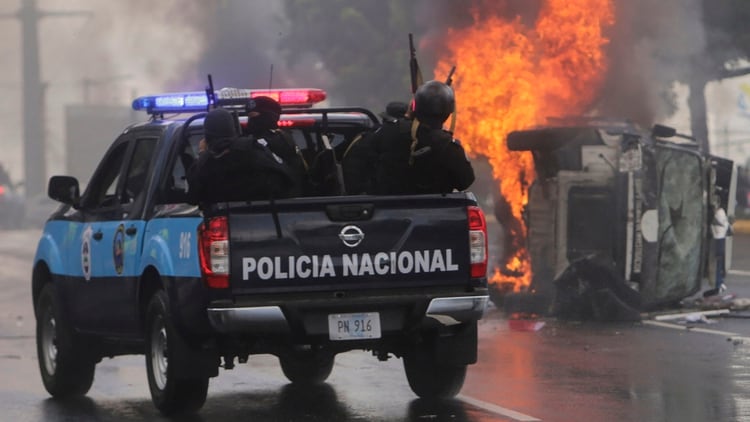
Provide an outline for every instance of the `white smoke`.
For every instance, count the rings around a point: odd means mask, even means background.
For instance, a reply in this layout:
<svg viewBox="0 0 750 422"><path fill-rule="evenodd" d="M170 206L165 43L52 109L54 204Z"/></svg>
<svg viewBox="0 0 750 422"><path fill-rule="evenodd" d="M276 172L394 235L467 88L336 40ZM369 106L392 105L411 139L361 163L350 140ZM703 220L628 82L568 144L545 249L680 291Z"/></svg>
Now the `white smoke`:
<svg viewBox="0 0 750 422"><path fill-rule="evenodd" d="M40 76L45 88L45 116L37 116L46 122L47 175L64 172L65 152L64 106L71 104L82 104L87 98L90 103L129 106L135 96L164 91L168 89L199 90L206 86L205 74L200 74L196 67L206 55L206 49L228 30L221 23L230 22L241 28L240 34L248 34L244 45L252 44L277 70L284 67L276 56L276 42L283 27L282 0L216 1L186 0L37 0L37 9L43 12L84 12L85 15L54 16L49 14L38 21L40 69ZM0 105L0 163L8 169L14 181L23 180L22 59L21 21L12 15L18 12L25 0L5 0L0 7L0 15L5 17L0 26L0 53L4 59L0 63L0 88L3 94ZM103 134L102 142L111 143L117 134ZM264 80L268 80L268 66L263 66Z"/></svg>

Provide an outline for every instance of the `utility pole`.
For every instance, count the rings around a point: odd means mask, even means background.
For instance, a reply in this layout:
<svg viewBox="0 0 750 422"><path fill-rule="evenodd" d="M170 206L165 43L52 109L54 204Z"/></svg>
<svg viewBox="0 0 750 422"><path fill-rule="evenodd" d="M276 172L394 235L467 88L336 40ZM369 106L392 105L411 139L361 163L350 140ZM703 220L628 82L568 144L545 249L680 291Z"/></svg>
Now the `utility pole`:
<svg viewBox="0 0 750 422"><path fill-rule="evenodd" d="M92 12L80 11L41 11L37 9L36 0L22 0L21 10L13 14L0 14L0 18L15 18L21 21L23 90L22 94L23 110L24 183L27 198L46 191L46 157L45 153L46 131L44 107L44 89L40 76L38 25L39 20L44 17L91 16Z"/></svg>

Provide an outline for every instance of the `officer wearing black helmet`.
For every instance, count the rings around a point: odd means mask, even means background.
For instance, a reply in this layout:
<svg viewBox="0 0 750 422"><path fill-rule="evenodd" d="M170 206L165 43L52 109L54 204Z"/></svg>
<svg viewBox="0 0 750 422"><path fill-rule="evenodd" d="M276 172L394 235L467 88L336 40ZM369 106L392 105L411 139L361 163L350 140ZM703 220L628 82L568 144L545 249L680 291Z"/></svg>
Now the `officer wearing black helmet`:
<svg viewBox="0 0 750 422"><path fill-rule="evenodd" d="M409 107L407 103L399 101L392 101L387 104L384 112L380 114L383 122L392 122L403 118L407 115Z"/></svg>
<svg viewBox="0 0 750 422"><path fill-rule="evenodd" d="M232 188L227 182L233 177L225 163L230 150L230 145L238 137L235 117L225 109L214 109L209 112L204 119L204 138L199 141L199 154L197 159L188 170L186 177L188 182L188 202L194 204L223 201L232 198Z"/></svg>
<svg viewBox="0 0 750 422"><path fill-rule="evenodd" d="M406 120L409 105L401 101L391 101L386 106L385 111L380 113L382 125L378 132L366 131L357 135L347 146L342 155L342 169L347 194L370 194L375 193L374 185L378 159L378 152L374 143L379 142L378 138L386 136L396 136L402 121L407 133L411 125L411 120Z"/></svg>
<svg viewBox="0 0 750 422"><path fill-rule="evenodd" d="M275 100L267 96L258 96L250 100L247 105L248 119L246 133L268 148L285 162L294 178L294 185L289 196L298 196L307 192L309 188L307 165L298 147L290 136L279 128L278 123L282 110L281 105Z"/></svg>
<svg viewBox="0 0 750 422"><path fill-rule="evenodd" d="M447 193L456 190L465 190L472 184L475 178L473 168L458 140L454 139L451 132L442 129L442 125L455 110L455 99L452 88L444 83L434 80L422 84L415 93L413 107L409 114L414 118L405 117L391 124L384 124L376 134L374 144L378 157L378 163L375 178L375 193L386 194Z"/></svg>
<svg viewBox="0 0 750 422"><path fill-rule="evenodd" d="M189 169L187 174L189 203L202 205L210 203L247 200L281 198L290 196L291 177L282 159L272 153L268 148L251 137L239 137L238 132L238 122L236 116L224 109L215 109L208 112L204 120L204 139L200 140L198 158Z"/></svg>

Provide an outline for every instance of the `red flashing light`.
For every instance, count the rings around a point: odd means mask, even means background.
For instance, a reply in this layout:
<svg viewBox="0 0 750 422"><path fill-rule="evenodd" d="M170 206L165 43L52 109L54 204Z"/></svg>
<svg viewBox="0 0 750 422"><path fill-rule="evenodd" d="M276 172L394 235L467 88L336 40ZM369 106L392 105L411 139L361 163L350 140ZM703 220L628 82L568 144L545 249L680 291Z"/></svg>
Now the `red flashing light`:
<svg viewBox="0 0 750 422"><path fill-rule="evenodd" d="M486 277L488 256L487 251L488 247L487 240L487 229L486 220L483 211L478 206L468 206L467 211L469 230L470 264L471 278L479 278Z"/></svg>
<svg viewBox="0 0 750 422"><path fill-rule="evenodd" d="M279 102L282 107L289 107L293 106L302 107L308 107L323 101L328 97L325 91L318 89L279 89L277 90L252 90L251 94L251 98L262 96L267 96Z"/></svg>
<svg viewBox="0 0 750 422"><path fill-rule="evenodd" d="M310 127L315 125L315 119L288 119L278 121L278 127Z"/></svg>
<svg viewBox="0 0 750 422"><path fill-rule="evenodd" d="M221 216L212 218L200 226L198 235L199 245L199 254L201 270L205 284L210 288L222 289L229 287L229 247L228 224L227 217Z"/></svg>
<svg viewBox="0 0 750 422"><path fill-rule="evenodd" d="M0 196L4 195L5 193L5 186L1 185L0 186Z"/></svg>

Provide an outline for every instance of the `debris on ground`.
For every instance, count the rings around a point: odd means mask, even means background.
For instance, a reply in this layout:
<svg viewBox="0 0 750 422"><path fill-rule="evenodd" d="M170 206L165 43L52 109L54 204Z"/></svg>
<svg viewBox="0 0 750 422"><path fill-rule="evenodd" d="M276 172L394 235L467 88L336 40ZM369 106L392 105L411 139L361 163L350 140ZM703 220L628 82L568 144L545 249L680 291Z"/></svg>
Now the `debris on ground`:
<svg viewBox="0 0 750 422"><path fill-rule="evenodd" d="M681 304L683 308L704 310L719 309L735 309L737 310L750 308L750 299L746 298L738 298L734 293L725 293L723 294L715 294L694 296L683 300Z"/></svg>
<svg viewBox="0 0 750 422"><path fill-rule="evenodd" d="M734 298L729 308L733 311L741 311L750 309L750 298Z"/></svg>
<svg viewBox="0 0 750 422"><path fill-rule="evenodd" d="M719 309L721 310L716 310L684 312L668 314L660 314L653 317L654 320L659 321L673 321L687 323L714 323L708 317L722 315L731 312L727 309Z"/></svg>
<svg viewBox="0 0 750 422"><path fill-rule="evenodd" d="M538 318L539 317L535 314L513 313L508 320L509 328L514 331L538 331L543 328L546 323Z"/></svg>
<svg viewBox="0 0 750 422"><path fill-rule="evenodd" d="M698 293L693 296L683 299L680 303L682 310L678 312L670 314L651 314L649 318L659 321L673 321L691 324L698 323L714 323L709 317L720 317L725 318L740 317L739 313L743 311L750 310L750 298L740 297L733 293L728 292L724 289L713 288Z"/></svg>

